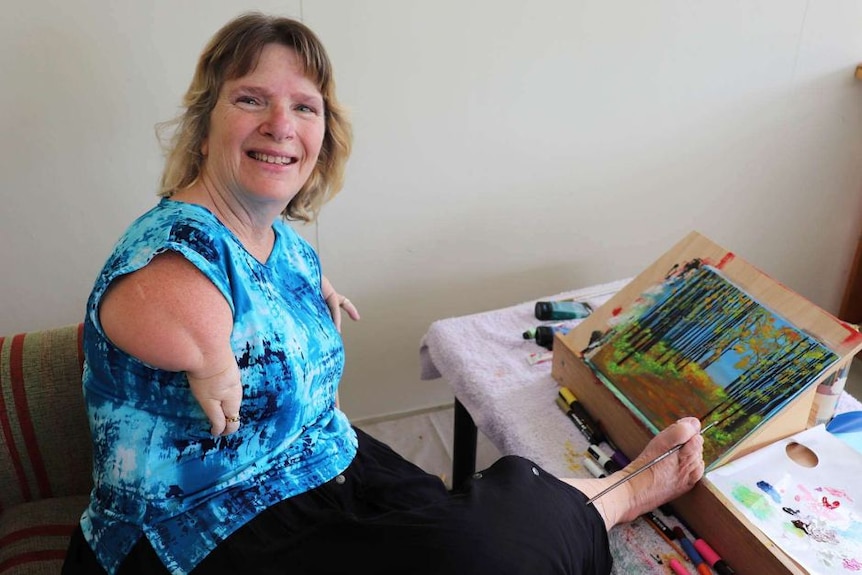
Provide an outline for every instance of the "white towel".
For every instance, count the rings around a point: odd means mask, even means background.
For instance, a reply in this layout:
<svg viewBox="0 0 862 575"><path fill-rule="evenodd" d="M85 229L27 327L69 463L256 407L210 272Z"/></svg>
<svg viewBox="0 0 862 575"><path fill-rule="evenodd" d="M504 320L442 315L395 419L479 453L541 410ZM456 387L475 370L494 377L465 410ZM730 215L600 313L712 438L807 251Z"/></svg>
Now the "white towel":
<svg viewBox="0 0 862 575"><path fill-rule="evenodd" d="M573 447L585 451L587 446L573 425L555 405L558 386L551 376L551 361L531 365L528 361L530 354L541 354L548 351L521 335L526 331L551 322L540 322L534 316L534 300L503 309L435 321L423 338L420 347L421 379L445 378L481 430L502 453L528 457L555 475L572 475L572 471L585 472L579 463L573 468L565 462ZM562 293L542 299L543 301L574 298L598 308L630 280L626 279L575 291ZM580 320L563 321L564 326L576 326Z"/></svg>

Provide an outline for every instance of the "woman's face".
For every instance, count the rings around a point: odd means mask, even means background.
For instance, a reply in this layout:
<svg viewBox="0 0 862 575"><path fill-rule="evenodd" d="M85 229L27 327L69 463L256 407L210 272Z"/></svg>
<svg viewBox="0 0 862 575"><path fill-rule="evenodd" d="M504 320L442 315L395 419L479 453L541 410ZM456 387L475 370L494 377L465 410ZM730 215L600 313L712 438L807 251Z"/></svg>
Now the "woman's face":
<svg viewBox="0 0 862 575"><path fill-rule="evenodd" d="M201 151L205 157L203 168L204 176L214 182L221 193L227 192L244 203L268 204L280 212L302 187L314 169L325 133L325 114L323 98L313 81L304 76L295 51L280 44L267 44L262 51L257 67L245 76L225 82L210 117L209 133L202 143Z"/></svg>

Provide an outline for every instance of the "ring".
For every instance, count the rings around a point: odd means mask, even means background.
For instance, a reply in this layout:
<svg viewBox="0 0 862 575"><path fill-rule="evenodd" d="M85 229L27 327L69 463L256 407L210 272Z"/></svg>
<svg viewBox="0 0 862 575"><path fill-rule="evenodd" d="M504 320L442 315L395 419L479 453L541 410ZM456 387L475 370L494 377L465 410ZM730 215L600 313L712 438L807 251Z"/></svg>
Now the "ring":
<svg viewBox="0 0 862 575"><path fill-rule="evenodd" d="M350 303L350 300L346 297L342 300L341 305L344 305Z"/></svg>
<svg viewBox="0 0 862 575"><path fill-rule="evenodd" d="M240 417L241 416L238 415L234 416L225 416L225 418L226 422L231 423L236 423L240 422Z"/></svg>

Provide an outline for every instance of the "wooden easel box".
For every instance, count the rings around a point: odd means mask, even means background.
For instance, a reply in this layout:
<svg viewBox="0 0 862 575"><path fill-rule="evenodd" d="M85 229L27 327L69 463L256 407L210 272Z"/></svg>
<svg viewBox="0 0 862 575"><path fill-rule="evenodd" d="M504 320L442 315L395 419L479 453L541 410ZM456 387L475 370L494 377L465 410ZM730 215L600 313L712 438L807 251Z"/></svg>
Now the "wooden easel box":
<svg viewBox="0 0 862 575"><path fill-rule="evenodd" d="M662 282L674 264L682 265L696 258L716 267L731 281L749 295L800 329L807 332L838 354L840 360L798 397L760 427L729 453L728 461L805 429L813 424L813 405L817 385L825 380L862 348L862 335L852 326L838 319L768 276L736 255L693 231L566 335L555 335L552 375L559 384L570 389L618 447L630 458L639 453L653 436L651 431L600 381L583 359L582 352L587 346L593 330L606 331L614 317L629 308L646 289ZM690 492L673 502L674 510L740 574L806 574L804 570L777 547L732 506L705 477Z"/></svg>

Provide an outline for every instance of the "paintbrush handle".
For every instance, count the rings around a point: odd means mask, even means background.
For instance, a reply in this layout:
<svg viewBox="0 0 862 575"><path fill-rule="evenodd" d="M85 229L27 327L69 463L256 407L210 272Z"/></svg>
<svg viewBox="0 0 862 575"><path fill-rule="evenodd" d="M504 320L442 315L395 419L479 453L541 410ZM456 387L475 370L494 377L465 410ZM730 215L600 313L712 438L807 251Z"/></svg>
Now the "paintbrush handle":
<svg viewBox="0 0 862 575"><path fill-rule="evenodd" d="M644 471L648 469L679 450L685 445L683 444L678 444L630 474L622 478L592 497L587 500L586 505L592 504L596 500L620 485L632 479ZM700 436L715 425L715 421L700 430Z"/></svg>
<svg viewBox="0 0 862 575"><path fill-rule="evenodd" d="M622 478L600 492L598 494L587 500L586 504L588 505L592 503L597 499L624 483L632 479L674 453L680 450L683 446L683 444L679 444L667 451L632 473Z"/></svg>

